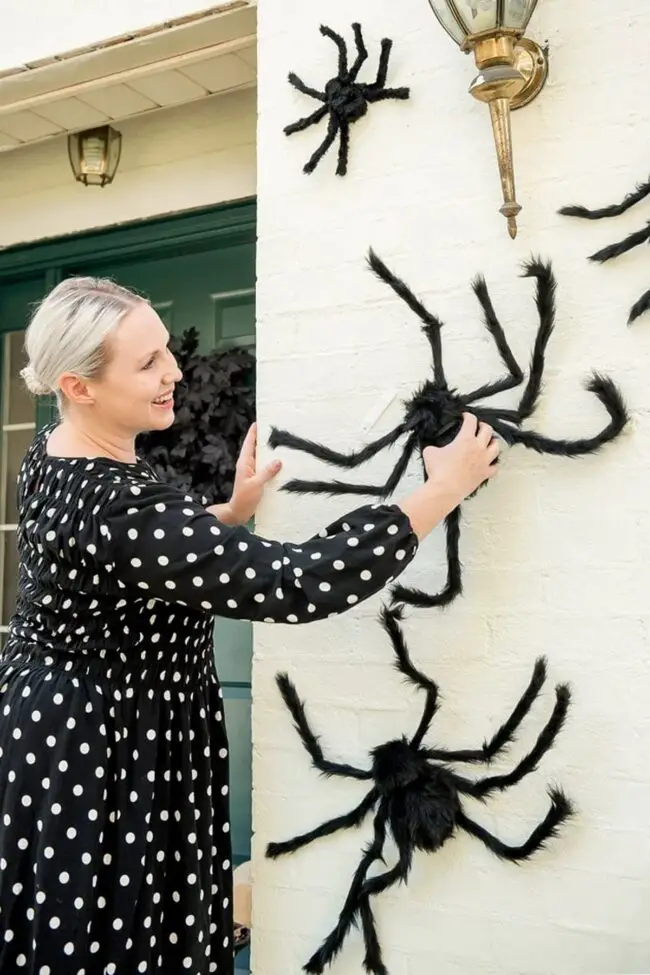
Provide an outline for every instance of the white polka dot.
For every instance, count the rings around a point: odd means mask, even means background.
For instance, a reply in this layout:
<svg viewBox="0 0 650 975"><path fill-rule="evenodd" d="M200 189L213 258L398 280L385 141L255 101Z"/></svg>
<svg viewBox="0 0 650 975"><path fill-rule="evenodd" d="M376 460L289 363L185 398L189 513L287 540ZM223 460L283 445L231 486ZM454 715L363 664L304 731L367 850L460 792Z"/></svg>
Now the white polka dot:
<svg viewBox="0 0 650 975"><path fill-rule="evenodd" d="M389 535L393 535L397 534L399 530L398 526L397 526L393 524L388 527L387 531Z"/></svg>
<svg viewBox="0 0 650 975"><path fill-rule="evenodd" d="M347 542L348 546L353 547L355 547L359 545L359 539L355 536L353 536L349 538L348 537Z"/></svg>
<svg viewBox="0 0 650 975"><path fill-rule="evenodd" d="M345 567L345 563L341 560L336 559L333 563L333 567L337 570L342 571Z"/></svg>
<svg viewBox="0 0 650 975"><path fill-rule="evenodd" d="M55 929L57 929L60 925L60 919L56 916L52 916L50 919L49 924L50 928Z"/></svg>
<svg viewBox="0 0 650 975"><path fill-rule="evenodd" d="M319 589L323 592L328 592L331 590L331 586L329 583L325 582L321 582L319 585Z"/></svg>

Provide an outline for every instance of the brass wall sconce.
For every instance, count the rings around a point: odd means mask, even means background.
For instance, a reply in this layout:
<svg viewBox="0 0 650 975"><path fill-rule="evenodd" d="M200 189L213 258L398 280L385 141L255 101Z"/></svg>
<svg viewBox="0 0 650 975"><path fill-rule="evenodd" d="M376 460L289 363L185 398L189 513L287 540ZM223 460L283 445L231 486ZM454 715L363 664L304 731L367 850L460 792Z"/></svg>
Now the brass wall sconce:
<svg viewBox="0 0 650 975"><path fill-rule="evenodd" d="M71 167L76 180L87 186L96 185L103 187L113 181L121 157L121 134L110 126L105 125L68 136L68 151Z"/></svg>
<svg viewBox="0 0 650 975"><path fill-rule="evenodd" d="M530 103L543 88L548 74L548 65L545 53L533 40L523 37L538 0L428 0L433 12L443 28L465 53L473 52L479 72L468 90L478 100L489 105L504 203L500 211L506 219L509 233L513 239L517 233L516 218L521 209L516 199L512 144L510 112Z"/></svg>

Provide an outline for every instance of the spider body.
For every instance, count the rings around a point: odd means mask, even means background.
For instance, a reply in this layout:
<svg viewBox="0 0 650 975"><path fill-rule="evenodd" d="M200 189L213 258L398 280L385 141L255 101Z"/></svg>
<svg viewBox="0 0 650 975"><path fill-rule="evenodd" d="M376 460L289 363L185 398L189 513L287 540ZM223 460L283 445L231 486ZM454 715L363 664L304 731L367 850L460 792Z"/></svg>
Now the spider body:
<svg viewBox="0 0 650 975"><path fill-rule="evenodd" d="M342 176L347 173L349 152L350 126L365 116L371 103L391 99L406 100L410 95L410 90L404 87L395 89L385 88L392 42L389 38L382 40L379 66L375 81L371 83L358 82L359 73L368 56L360 25L356 22L352 26L356 48L356 59L349 67L347 45L342 37L330 28L323 25L320 29L321 34L334 42L338 50L338 75L328 80L322 92L308 86L293 72L288 75L289 83L299 91L323 103L312 114L286 126L284 132L289 135L302 131L328 117L328 128L324 139L304 166L303 171L308 174L313 172L320 161L339 136L339 150L336 174Z"/></svg>
<svg viewBox="0 0 650 975"><path fill-rule="evenodd" d="M626 212L638 203L650 196L650 179L646 183L638 184L634 191L625 196L623 200L619 203L596 209L589 209L583 206L575 205L566 206L560 209L559 214L591 220L596 220L612 218L620 215ZM604 263L622 255L642 244L650 242L650 220L644 228L634 232L622 240L609 245L590 255L589 260L600 263ZM632 323L644 313L650 309L650 290L648 290L633 304L628 317L628 324Z"/></svg>
<svg viewBox="0 0 650 975"><path fill-rule="evenodd" d="M442 447L453 440L461 424L463 412L469 411L492 427L495 433L508 445L519 444L537 452L572 457L595 452L622 432L629 418L620 391L609 377L593 374L587 382L587 390L595 395L608 414L609 421L595 436L574 440L556 439L522 428L522 423L534 413L541 392L547 346L554 328L556 283L550 266L534 259L524 266L524 275L535 280L539 324L533 347L529 374L524 384L525 376L512 351L493 307L484 278L478 277L472 284L483 313L484 323L497 349L507 374L463 394L449 385L444 370L440 320L427 309L404 283L371 250L368 261L373 272L398 295L422 322L422 330L431 348L434 373L404 403L403 421L381 438L349 453L344 453L273 427L268 443L305 452L329 464L346 469L354 469L405 437L400 456L384 484L358 484L340 481L311 481L292 479L282 487L287 492L337 495L350 494L388 497L395 491L414 455L430 445ZM462 577L459 553L460 527L460 508L456 508L446 519L447 579L442 589L433 594L399 584L392 588L392 600L422 607L444 606L452 602L462 591ZM515 408L489 407L480 401L523 385L523 390Z"/></svg>
<svg viewBox="0 0 650 975"><path fill-rule="evenodd" d="M360 86L348 78L333 78L328 81L325 87L326 103L339 120L339 124L344 123L350 124L359 120L367 114L368 108L368 102Z"/></svg>
<svg viewBox="0 0 650 975"><path fill-rule="evenodd" d="M364 969L372 975L386 975L370 899L398 882L407 882L415 852L435 853L459 830L478 838L495 856L515 862L525 860L541 849L573 811L570 803L561 789L549 789L550 805L544 818L521 845L508 845L469 817L463 807L463 796L484 800L495 792L509 789L535 770L556 739L564 724L571 698L567 685L556 686L554 709L532 748L510 772L471 779L456 770L458 764L487 763L512 743L519 728L539 696L546 678L546 662L542 657L536 661L531 680L509 717L489 740L477 749L450 750L422 745L438 707L438 690L436 684L413 665L400 624L402 609L382 609L381 622L392 643L396 667L411 685L425 692L425 704L416 730L411 738L401 737L375 747L371 754L371 769L367 770L327 759L306 715L304 706L287 674L278 675L277 684L313 766L326 776L338 776L371 782L371 789L354 809L290 840L267 845L267 856L274 858L290 853L345 828L357 827L373 813L373 838L361 857L337 922L320 947L303 967L307 973L322 973L340 951L352 926L360 921L365 943ZM384 845L390 832L397 848L398 863L370 877L370 867L384 860Z"/></svg>
<svg viewBox="0 0 650 975"><path fill-rule="evenodd" d="M467 406L462 396L454 390L441 386L434 380L423 383L410 400L405 401L405 421L408 427L413 430L420 451L429 446L444 447L454 439L462 424L462 416Z"/></svg>

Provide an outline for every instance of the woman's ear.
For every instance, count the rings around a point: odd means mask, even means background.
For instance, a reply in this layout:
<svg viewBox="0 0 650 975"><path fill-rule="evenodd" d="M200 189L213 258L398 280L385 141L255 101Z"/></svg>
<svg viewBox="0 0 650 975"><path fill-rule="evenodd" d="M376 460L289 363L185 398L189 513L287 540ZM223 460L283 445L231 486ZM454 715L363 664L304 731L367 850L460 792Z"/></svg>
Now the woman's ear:
<svg viewBox="0 0 650 975"><path fill-rule="evenodd" d="M66 373L59 379L59 389L69 403L81 405L88 405L94 403L94 397L91 393L87 382L76 375L71 373Z"/></svg>

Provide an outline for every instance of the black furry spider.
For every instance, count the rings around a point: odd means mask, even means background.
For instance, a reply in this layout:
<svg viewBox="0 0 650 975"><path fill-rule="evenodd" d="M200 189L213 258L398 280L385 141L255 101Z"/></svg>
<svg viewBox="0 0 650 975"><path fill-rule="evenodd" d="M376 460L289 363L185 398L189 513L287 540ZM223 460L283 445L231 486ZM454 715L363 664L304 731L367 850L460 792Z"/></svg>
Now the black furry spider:
<svg viewBox="0 0 650 975"><path fill-rule="evenodd" d="M622 214L650 195L650 181L638 185L633 192L624 197L621 203L598 209L591 210L579 205L566 206L560 209L559 214L593 220L614 217ZM636 231L623 240L605 247L591 255L588 260L603 263L617 257L629 251L639 245L650 241L650 220L643 230ZM644 313L650 309L650 289L635 302L630 311L628 319L628 326Z"/></svg>
<svg viewBox="0 0 650 975"><path fill-rule="evenodd" d="M417 449L421 452L427 445L444 446L454 438L462 422L462 413L470 409L479 420L486 421L507 444L520 444L538 452L570 457L594 452L621 432L629 417L620 392L610 377L593 374L585 386L605 406L610 422L594 437L575 440L555 440L533 431L520 429L522 422L533 414L541 391L546 348L554 326L556 284L550 265L534 260L524 265L524 275L537 279L536 302L540 321L533 350L529 376L516 409L493 408L477 405L478 401L522 384L524 375L512 352L494 311L484 278L478 277L472 286L483 311L484 321L508 373L505 377L485 384L463 395L448 385L443 366L440 320L426 309L402 280L396 277L371 250L369 260L370 267L420 318L433 355L433 378L424 382L404 404L404 421L381 438L351 453L341 453L283 430L272 427L269 444L303 451L327 463L346 469L356 468L407 435L399 458L385 483L380 485L356 484L338 481L310 481L295 479L283 486L283 490L296 493L351 494L386 497L395 490ZM448 605L462 592L462 581L459 548L461 511L459 506L446 518L447 580L442 590L434 595L398 584L392 588L393 601L424 607Z"/></svg>
<svg viewBox="0 0 650 975"><path fill-rule="evenodd" d="M321 34L331 39L338 46L338 76L326 82L324 93L307 86L294 72L288 75L289 82L299 91L325 103L309 116L287 126L283 131L288 135L304 130L310 126L318 123L329 114L328 130L325 138L302 169L306 173L312 173L339 134L340 140L336 175L346 175L349 152L349 126L367 114L368 104L388 99L408 99L411 91L405 87L394 89L385 88L389 59L393 41L386 38L382 40L379 66L375 81L368 84L357 82L357 76L368 55L363 39L360 23L352 24L357 54L354 62L349 69L347 47L343 38L327 26L320 26Z"/></svg>
<svg viewBox="0 0 650 975"><path fill-rule="evenodd" d="M294 685L285 673L275 679L302 741L315 767L326 776L341 776L372 782L372 788L355 809L290 840L267 845L267 856L275 858L295 851L317 839L360 824L374 810L374 836L361 859L335 927L303 968L307 973L322 973L341 949L351 926L360 920L365 944L364 969L374 975L387 975L369 898L387 889L395 883L407 881L415 851L436 852L459 829L481 840L493 854L510 861L524 861L545 845L574 810L561 789L549 788L551 803L546 815L522 844L511 847L466 815L461 799L463 795L485 800L490 794L510 788L535 770L540 760L552 746L565 721L570 700L569 686L557 685L554 710L530 752L509 772L471 780L453 770L454 763L487 763L514 740L516 732L539 695L546 678L546 662L542 657L536 661L531 680L511 714L491 738L477 749L450 750L426 747L422 744L438 706L436 684L413 665L399 623L402 607L395 610L382 609L381 621L393 644L396 666L409 683L427 693L423 711L416 733L409 739L404 736L376 747L372 752L372 769L368 771L325 758L317 736L312 730ZM398 850L398 864L368 879L370 865L382 860L387 831L391 833Z"/></svg>

